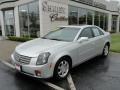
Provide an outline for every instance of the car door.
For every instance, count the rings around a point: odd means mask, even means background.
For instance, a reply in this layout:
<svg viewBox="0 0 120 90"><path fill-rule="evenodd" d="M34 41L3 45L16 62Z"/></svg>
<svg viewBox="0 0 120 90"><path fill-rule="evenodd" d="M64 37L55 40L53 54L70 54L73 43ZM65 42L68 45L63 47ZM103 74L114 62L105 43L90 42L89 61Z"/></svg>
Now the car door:
<svg viewBox="0 0 120 90"><path fill-rule="evenodd" d="M94 39L93 37L95 45L94 49L95 55L101 54L103 50L104 46L104 40L105 42L104 38L104 34L100 29L96 27L92 27L93 35L94 33Z"/></svg>
<svg viewBox="0 0 120 90"><path fill-rule="evenodd" d="M88 28L84 28L81 32L78 38L79 39L82 37L86 37L90 38L86 41L79 43L78 42L79 46L78 51L79 49L78 53L79 51L78 55L80 60L79 59L79 64L80 62L84 62L84 61L89 59L94 56L94 49L95 45L94 40L93 41L94 36L90 27L86 27Z"/></svg>

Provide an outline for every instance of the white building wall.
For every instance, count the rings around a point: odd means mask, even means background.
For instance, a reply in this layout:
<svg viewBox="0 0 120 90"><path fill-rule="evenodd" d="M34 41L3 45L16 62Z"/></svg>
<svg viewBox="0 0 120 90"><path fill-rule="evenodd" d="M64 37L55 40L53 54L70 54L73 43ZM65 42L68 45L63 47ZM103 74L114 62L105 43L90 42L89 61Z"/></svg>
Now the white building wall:
<svg viewBox="0 0 120 90"><path fill-rule="evenodd" d="M19 18L19 14L18 7L17 5L14 9L15 22L15 26L16 34L17 37L20 37L20 27Z"/></svg>
<svg viewBox="0 0 120 90"><path fill-rule="evenodd" d="M41 26L40 31L41 35L39 36L43 36L49 32L55 30L56 27L56 30L58 26L68 25L68 20L54 20L52 22L50 16L53 14L57 14L58 13L58 16L57 15L58 18L63 17L65 17L65 19L68 19L68 0L60 1L62 0L40 0L39 4L40 2L40 28ZM53 7L57 7L60 8L60 7L64 8L64 13L59 13L60 12L54 11L48 11L48 5ZM44 7L44 11L43 9Z"/></svg>
<svg viewBox="0 0 120 90"><path fill-rule="evenodd" d="M120 21L119 23L120 17L120 16L118 16L117 21L117 31L115 32L119 32L119 28L120 29L119 27L120 23L119 25Z"/></svg>
<svg viewBox="0 0 120 90"><path fill-rule="evenodd" d="M108 15L108 31L111 32L112 24L112 14L110 12Z"/></svg>
<svg viewBox="0 0 120 90"><path fill-rule="evenodd" d="M1 26L2 32L2 36L5 36L5 31L4 18L3 13L4 12L0 11L0 16Z"/></svg>

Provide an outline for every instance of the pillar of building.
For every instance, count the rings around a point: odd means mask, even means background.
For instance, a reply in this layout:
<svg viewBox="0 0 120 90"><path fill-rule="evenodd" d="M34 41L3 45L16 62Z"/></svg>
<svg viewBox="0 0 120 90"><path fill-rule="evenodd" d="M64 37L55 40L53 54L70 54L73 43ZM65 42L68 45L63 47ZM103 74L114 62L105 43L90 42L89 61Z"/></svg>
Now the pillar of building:
<svg viewBox="0 0 120 90"><path fill-rule="evenodd" d="M115 32L119 32L119 28L120 29L119 27L120 23L119 25L120 21L119 23L120 19L120 16L118 16L117 21L117 31Z"/></svg>
<svg viewBox="0 0 120 90"><path fill-rule="evenodd" d="M94 25L95 15L95 13L93 13L92 18L93 16L92 21L92 25Z"/></svg>
<svg viewBox="0 0 120 90"><path fill-rule="evenodd" d="M2 32L2 36L5 36L5 31L4 18L3 11L0 11L0 19Z"/></svg>
<svg viewBox="0 0 120 90"><path fill-rule="evenodd" d="M111 31L112 25L112 14L109 13L108 16L108 31L111 32L112 30Z"/></svg>
<svg viewBox="0 0 120 90"><path fill-rule="evenodd" d="M16 34L17 37L20 37L20 28L19 15L18 7L17 5L14 9L15 22L15 26Z"/></svg>
<svg viewBox="0 0 120 90"><path fill-rule="evenodd" d="M44 35L44 34L43 31L44 33L43 26L43 21L42 8L42 0L39 0L39 12L40 24L40 37L43 37Z"/></svg>

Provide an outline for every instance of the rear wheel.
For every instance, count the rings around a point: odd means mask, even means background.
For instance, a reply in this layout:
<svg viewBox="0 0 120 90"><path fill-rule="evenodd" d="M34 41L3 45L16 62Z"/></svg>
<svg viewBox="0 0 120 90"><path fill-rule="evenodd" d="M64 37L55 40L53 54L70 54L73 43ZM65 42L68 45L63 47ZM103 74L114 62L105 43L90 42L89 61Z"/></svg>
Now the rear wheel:
<svg viewBox="0 0 120 90"><path fill-rule="evenodd" d="M70 69L70 64L68 60L64 58L63 58L59 60L56 64L54 72L54 78L57 79L63 79L67 77L69 73Z"/></svg>
<svg viewBox="0 0 120 90"><path fill-rule="evenodd" d="M107 43L104 47L102 55L103 57L107 57L109 53L109 47L110 47Z"/></svg>

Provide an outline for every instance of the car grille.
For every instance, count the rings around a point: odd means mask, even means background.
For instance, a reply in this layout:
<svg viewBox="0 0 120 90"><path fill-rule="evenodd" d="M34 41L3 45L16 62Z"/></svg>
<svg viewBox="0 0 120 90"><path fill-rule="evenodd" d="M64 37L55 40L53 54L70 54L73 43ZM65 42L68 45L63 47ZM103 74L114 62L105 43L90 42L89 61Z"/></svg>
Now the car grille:
<svg viewBox="0 0 120 90"><path fill-rule="evenodd" d="M21 64L30 64L31 58L31 57L21 55L15 52L14 55L15 60Z"/></svg>

